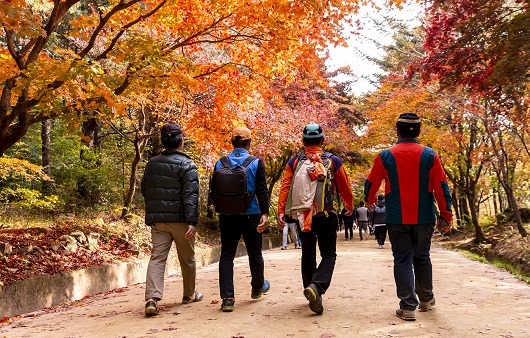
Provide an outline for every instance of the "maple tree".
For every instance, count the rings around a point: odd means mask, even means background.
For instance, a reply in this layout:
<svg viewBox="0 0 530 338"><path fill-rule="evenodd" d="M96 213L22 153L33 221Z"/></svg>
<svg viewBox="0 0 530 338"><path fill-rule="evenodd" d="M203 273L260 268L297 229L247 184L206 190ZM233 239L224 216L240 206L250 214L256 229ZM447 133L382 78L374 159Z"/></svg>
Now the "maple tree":
<svg viewBox="0 0 530 338"><path fill-rule="evenodd" d="M341 43L340 28L349 22L348 15L357 10L359 4L355 1L344 2L339 0L294 2L289 0L252 2L240 0L228 1L122 0L88 2L79 0L32 2L22 0L0 1L0 15L3 30L0 36L0 90L0 155L24 135L30 125L46 119L61 116L75 124L83 121L87 115L111 120L113 116L125 114L126 108L137 105L136 98L145 96L155 88L169 102L181 106L205 96L214 109L193 111L192 121L213 131L212 125L232 119L235 107L251 107L254 103L250 95L258 90L265 90L277 74L288 74L297 68L311 70L320 57L316 54L329 43Z"/></svg>
<svg viewBox="0 0 530 338"><path fill-rule="evenodd" d="M424 58L413 64L410 69L411 73L419 72L425 82L435 81L441 85L441 89L460 90L468 95L473 104L481 106L479 115L495 157L492 165L505 192L510 206L514 211L518 229L523 237L527 235L519 211L513 188L513 171L520 158L520 154L509 149L510 147L517 148L517 142L526 148L528 133L529 103L528 98L530 62L528 56L530 45L528 37L530 14L528 1L514 1L452 0L450 1L431 1L428 9L425 47L427 54ZM511 141L508 147L506 142L507 138Z"/></svg>

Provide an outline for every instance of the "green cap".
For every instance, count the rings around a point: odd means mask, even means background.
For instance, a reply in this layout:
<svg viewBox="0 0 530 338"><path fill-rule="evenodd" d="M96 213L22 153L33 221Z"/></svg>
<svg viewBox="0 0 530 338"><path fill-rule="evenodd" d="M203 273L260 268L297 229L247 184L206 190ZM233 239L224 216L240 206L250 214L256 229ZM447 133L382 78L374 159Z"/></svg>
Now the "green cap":
<svg viewBox="0 0 530 338"><path fill-rule="evenodd" d="M303 131L303 137L306 138L320 138L324 136L324 133L322 129L318 124L312 123L306 126Z"/></svg>

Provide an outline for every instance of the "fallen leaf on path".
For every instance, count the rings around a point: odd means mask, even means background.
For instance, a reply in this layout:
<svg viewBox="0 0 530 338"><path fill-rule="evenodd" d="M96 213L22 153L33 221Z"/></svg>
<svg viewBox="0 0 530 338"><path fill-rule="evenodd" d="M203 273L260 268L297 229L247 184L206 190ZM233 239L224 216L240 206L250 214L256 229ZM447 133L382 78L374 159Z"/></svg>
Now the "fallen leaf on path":
<svg viewBox="0 0 530 338"><path fill-rule="evenodd" d="M398 325L398 323L394 322L389 322L389 325Z"/></svg>
<svg viewBox="0 0 530 338"><path fill-rule="evenodd" d="M210 304L218 304L219 302L219 300L212 300Z"/></svg>
<svg viewBox="0 0 530 338"><path fill-rule="evenodd" d="M328 338L335 337L335 334L331 333L324 333L320 335L320 338Z"/></svg>
<svg viewBox="0 0 530 338"><path fill-rule="evenodd" d="M181 314L181 312L177 311L172 313L174 314L172 315L177 315Z"/></svg>

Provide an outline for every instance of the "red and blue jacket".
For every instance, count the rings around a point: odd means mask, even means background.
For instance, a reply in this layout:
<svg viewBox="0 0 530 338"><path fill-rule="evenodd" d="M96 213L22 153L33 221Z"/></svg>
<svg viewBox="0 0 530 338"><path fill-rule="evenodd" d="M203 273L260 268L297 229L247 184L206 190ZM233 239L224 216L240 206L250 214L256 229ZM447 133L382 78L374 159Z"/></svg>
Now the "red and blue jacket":
<svg viewBox="0 0 530 338"><path fill-rule="evenodd" d="M436 214L434 199L436 199L441 217L450 224L452 216L451 207L452 200L446 177L438 156L434 150L419 143L416 139L406 138L397 141L395 145L379 153L374 162L373 167L366 181L364 189L365 201L370 205L376 201L376 194L384 178L385 182L386 224L427 224L436 222Z"/></svg>

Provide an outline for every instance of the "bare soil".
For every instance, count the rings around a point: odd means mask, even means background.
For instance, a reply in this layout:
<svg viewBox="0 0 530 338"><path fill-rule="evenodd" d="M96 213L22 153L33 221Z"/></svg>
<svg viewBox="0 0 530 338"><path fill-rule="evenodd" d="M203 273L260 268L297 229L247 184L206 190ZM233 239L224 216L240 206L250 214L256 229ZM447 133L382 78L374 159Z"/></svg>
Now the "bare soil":
<svg viewBox="0 0 530 338"><path fill-rule="evenodd" d="M291 247L283 251L276 249L264 252L266 277L271 283L271 290L259 300L250 299L250 278L247 257L242 257L235 260L235 279L236 301L234 313L225 313L220 310L217 264L198 269L197 288L206 295L202 302L186 305L181 304L182 280L178 275L167 278L164 298L161 302L161 315L150 318L143 317L144 283L12 319L0 325L0 336L17 337L163 337L171 336L188 337L440 337L530 337L530 286L504 270L467 259L461 253L445 250L434 243L432 250L434 288L437 304L433 311L416 313L416 322L406 322L394 316L398 304L393 277L393 261L389 243L381 251L373 239L362 241L347 241L339 234L337 263L331 287L323 297L325 311L322 316L311 313L303 295L300 271L300 251Z"/></svg>

